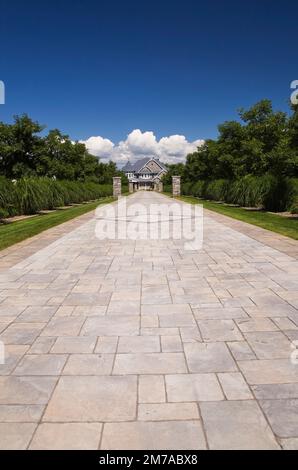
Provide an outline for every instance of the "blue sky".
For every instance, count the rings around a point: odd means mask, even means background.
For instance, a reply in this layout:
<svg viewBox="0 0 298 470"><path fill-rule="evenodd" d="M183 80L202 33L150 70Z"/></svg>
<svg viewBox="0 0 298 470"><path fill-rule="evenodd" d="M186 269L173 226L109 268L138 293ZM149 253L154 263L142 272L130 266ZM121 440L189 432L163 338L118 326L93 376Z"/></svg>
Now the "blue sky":
<svg viewBox="0 0 298 470"><path fill-rule="evenodd" d="M73 138L85 140L92 136L101 136L116 145L135 129L152 132L156 141L168 136L181 135L189 142L216 136L218 123L235 118L237 108L249 106L262 98L272 98L275 108L287 110L291 80L298 79L297 60L297 6L294 1L275 1L265 0L235 1L145 0L133 1L49 0L41 1L0 0L1 11L0 28L0 79L6 84L6 104L0 107L0 120L11 121L12 115L25 112L50 128L58 127Z"/></svg>

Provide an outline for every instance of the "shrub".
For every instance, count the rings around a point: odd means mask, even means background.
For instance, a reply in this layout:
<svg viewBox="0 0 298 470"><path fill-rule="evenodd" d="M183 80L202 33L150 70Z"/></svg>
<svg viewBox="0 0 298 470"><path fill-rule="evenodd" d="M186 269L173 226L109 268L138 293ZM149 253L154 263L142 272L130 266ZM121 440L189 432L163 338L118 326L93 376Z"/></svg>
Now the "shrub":
<svg viewBox="0 0 298 470"><path fill-rule="evenodd" d="M228 195L230 186L230 182L227 180L223 179L219 179L211 182L205 185L204 192L206 198L211 199L218 201L225 201L228 199Z"/></svg>
<svg viewBox="0 0 298 470"><path fill-rule="evenodd" d="M291 208L292 211L297 210L298 202L298 179L278 178L272 175L269 174L258 177L248 175L237 180L233 181L225 179L221 179L210 181L205 181L201 180L194 183L187 182L182 185L182 194L224 202L237 204L244 207L256 207L271 211L283 211Z"/></svg>
<svg viewBox="0 0 298 470"><path fill-rule="evenodd" d="M163 192L170 193L172 193L172 185L166 184L164 184L163 187Z"/></svg>
<svg viewBox="0 0 298 470"><path fill-rule="evenodd" d="M15 206L14 191L14 187L13 183L9 180L2 176L0 176L0 218L4 218L10 216L16 215L17 211Z"/></svg>
<svg viewBox="0 0 298 470"><path fill-rule="evenodd" d="M298 214L298 180L297 178L293 178L289 180L290 190L288 209L294 214Z"/></svg>
<svg viewBox="0 0 298 470"><path fill-rule="evenodd" d="M192 189L192 188L194 184L193 182L184 182L186 183L182 183L181 191L183 195L194 195ZM172 191L172 187L170 185L170 191Z"/></svg>
<svg viewBox="0 0 298 470"><path fill-rule="evenodd" d="M204 180L200 180L196 182L195 182L191 188L191 192L192 191L194 196L200 198L206 197L205 196L207 182L203 181Z"/></svg>
<svg viewBox="0 0 298 470"><path fill-rule="evenodd" d="M87 183L75 181L61 181L43 177L44 178L29 177L20 179L15 184L1 176L0 179L0 218L18 214L33 214L41 210L54 209L61 206L93 200L112 195L112 185L102 185L91 182Z"/></svg>
<svg viewBox="0 0 298 470"><path fill-rule="evenodd" d="M43 184L39 181L33 178L23 178L18 180L15 186L16 205L18 213L23 214L33 214L42 209L46 209L46 205L48 188Z"/></svg>

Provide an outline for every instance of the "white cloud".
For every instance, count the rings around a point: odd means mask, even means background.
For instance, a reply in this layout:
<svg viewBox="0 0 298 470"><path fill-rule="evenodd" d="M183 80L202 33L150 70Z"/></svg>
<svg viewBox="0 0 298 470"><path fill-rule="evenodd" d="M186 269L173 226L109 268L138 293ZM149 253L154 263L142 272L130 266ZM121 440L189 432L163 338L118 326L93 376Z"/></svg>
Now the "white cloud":
<svg viewBox="0 0 298 470"><path fill-rule="evenodd" d="M80 141L81 143L85 143L86 146L90 153L96 156L103 158L109 158L113 150L114 145L113 142L108 139L104 138L100 136L93 136L84 141Z"/></svg>
<svg viewBox="0 0 298 470"><path fill-rule="evenodd" d="M129 150L135 154L147 155L148 154L154 154L157 150L157 143L156 138L152 131L147 131L142 133L140 129L135 129L128 135L125 142Z"/></svg>
<svg viewBox="0 0 298 470"><path fill-rule="evenodd" d="M81 142L85 143L90 153L104 159L113 160L121 167L128 159L133 162L145 156L158 156L163 162L170 163L177 163L185 161L186 155L196 150L196 148L204 143L203 139L190 142L182 135L172 135L167 137L163 137L158 141L152 131L147 131L143 132L139 129L135 129L128 135L126 139L115 144L108 139L99 136L93 137Z"/></svg>

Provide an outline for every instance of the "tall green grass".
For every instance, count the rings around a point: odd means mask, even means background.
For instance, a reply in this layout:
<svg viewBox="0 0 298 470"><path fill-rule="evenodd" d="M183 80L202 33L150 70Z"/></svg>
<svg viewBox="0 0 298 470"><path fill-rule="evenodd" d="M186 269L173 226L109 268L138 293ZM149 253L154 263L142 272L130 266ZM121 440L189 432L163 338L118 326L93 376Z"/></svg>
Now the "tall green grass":
<svg viewBox="0 0 298 470"><path fill-rule="evenodd" d="M61 206L93 200L103 197L111 196L113 192L112 185L102 185L90 182L66 181L60 181L47 178L32 178L34 177L23 178L17 181L13 182L0 176L0 218L16 215L25 214L34 214L42 210L47 210L54 209Z"/></svg>
<svg viewBox="0 0 298 470"><path fill-rule="evenodd" d="M237 204L243 207L254 207L261 208L268 211L274 211L295 210L297 208L298 194L298 180L283 178L280 179L268 174L260 177L256 177L248 175L235 181L223 179L208 181L198 181L194 183L187 182L182 185L182 194L211 200Z"/></svg>

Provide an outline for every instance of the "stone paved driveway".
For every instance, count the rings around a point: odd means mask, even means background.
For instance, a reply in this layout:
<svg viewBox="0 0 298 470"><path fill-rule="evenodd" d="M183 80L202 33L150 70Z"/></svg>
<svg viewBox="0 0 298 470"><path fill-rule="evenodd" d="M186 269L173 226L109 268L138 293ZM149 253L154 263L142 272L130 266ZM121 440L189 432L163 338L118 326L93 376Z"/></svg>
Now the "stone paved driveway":
<svg viewBox="0 0 298 470"><path fill-rule="evenodd" d="M126 241L100 241L95 236L95 220L89 216L60 227L58 233L53 229L0 255L0 340L5 344L6 360L0 367L0 448L5 449L80 449L252 449L298 448L298 365L292 364L293 341L298 339L298 265L295 257L281 249L289 245L286 238L266 233L268 244L257 241L265 232L254 227L254 238L246 236L247 225L238 222L236 230L209 214L204 221L205 231L203 248L199 251L185 251L178 240ZM128 203L172 202L167 198L155 193L138 193L128 198ZM278 248L276 236L280 241L281 252Z"/></svg>

